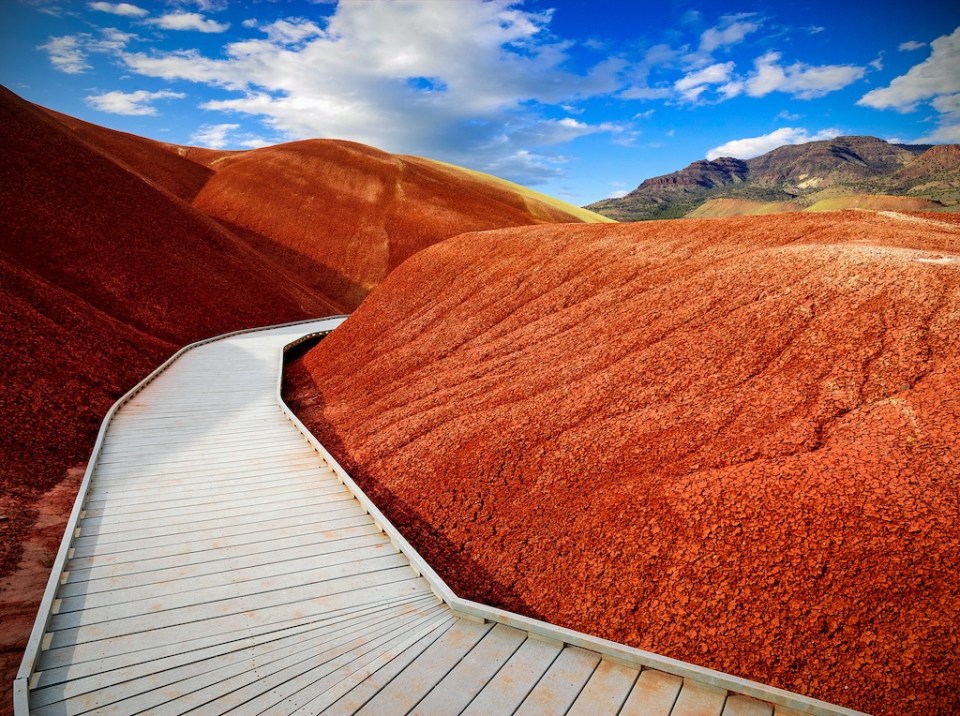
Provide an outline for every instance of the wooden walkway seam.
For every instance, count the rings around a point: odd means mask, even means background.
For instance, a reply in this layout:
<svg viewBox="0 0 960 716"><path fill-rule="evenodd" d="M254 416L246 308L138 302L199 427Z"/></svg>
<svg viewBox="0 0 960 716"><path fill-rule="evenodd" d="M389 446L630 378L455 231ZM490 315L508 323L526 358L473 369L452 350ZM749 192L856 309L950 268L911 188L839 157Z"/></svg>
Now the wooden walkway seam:
<svg viewBox="0 0 960 716"><path fill-rule="evenodd" d="M283 351L308 337L334 330L346 317L340 316L227 334L184 347L114 405L102 424L14 686L15 714L374 714L594 714L662 716L857 716L854 711L465 600L454 594L280 399Z"/></svg>

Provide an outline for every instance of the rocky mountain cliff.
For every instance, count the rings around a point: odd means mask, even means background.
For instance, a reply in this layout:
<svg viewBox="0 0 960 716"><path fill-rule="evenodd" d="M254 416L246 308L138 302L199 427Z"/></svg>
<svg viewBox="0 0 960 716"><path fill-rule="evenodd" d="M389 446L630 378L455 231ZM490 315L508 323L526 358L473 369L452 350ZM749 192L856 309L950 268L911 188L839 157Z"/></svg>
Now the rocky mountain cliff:
<svg viewBox="0 0 960 716"><path fill-rule="evenodd" d="M697 210L697 216L710 215L710 207L703 205L716 200L739 200L737 213L764 213L804 210L825 201L830 201L830 208L844 208L843 198L852 206L866 195L902 196L909 198L913 209L920 200L922 208L935 209L960 205L960 145L917 145L895 144L870 136L852 136L781 147L747 161L729 157L694 162L680 171L646 180L625 197L597 202L588 208L612 218L629 221L683 217ZM724 201L723 206L729 211L730 203Z"/></svg>

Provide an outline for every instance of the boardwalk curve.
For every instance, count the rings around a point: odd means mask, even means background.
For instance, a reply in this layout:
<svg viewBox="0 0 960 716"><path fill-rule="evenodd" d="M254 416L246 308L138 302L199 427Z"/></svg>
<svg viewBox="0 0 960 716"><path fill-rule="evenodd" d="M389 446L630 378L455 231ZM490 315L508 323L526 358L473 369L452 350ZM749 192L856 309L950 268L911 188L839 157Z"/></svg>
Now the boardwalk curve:
<svg viewBox="0 0 960 716"><path fill-rule="evenodd" d="M16 714L262 714L548 714L779 715L802 713L852 715L856 712L467 601L452 593L279 398L279 378L284 348L307 336L334 330L344 316L220 336L185 348L111 408L100 432L14 688Z"/></svg>

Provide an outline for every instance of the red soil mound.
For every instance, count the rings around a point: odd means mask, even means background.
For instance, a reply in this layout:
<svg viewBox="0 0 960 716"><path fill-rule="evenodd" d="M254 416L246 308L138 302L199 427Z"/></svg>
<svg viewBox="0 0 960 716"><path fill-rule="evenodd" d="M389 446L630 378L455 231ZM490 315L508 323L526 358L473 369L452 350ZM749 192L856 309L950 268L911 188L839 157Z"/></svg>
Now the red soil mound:
<svg viewBox="0 0 960 716"><path fill-rule="evenodd" d="M216 172L193 201L196 208L232 227L245 229L248 240L255 242L257 236L270 238L256 245L265 253L274 252L288 267L306 259L311 266L322 265L325 270L313 272L313 287L353 308L395 267L422 248L463 232L556 221L579 222L579 218L556 208L537 207L535 212L520 193L476 174L412 157L395 156L361 144L334 140L308 140L237 153L210 162Z"/></svg>
<svg viewBox="0 0 960 716"><path fill-rule="evenodd" d="M213 173L199 157L188 156L186 148L182 148L126 133L108 129L50 110L45 110L80 139L90 145L97 151L151 183L168 191L187 202L193 199Z"/></svg>
<svg viewBox="0 0 960 716"><path fill-rule="evenodd" d="M300 414L457 593L619 641L867 711L886 714L960 713L960 231L856 211L604 226L534 227L461 236L423 251L396 270L341 328L289 368L287 391Z"/></svg>

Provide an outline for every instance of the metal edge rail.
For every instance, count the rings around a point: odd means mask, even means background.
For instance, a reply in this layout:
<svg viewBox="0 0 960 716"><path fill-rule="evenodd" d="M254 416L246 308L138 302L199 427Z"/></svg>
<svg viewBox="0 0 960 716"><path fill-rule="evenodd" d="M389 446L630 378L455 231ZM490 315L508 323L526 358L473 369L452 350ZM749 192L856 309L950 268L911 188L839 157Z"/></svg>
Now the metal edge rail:
<svg viewBox="0 0 960 716"><path fill-rule="evenodd" d="M456 615L473 621L501 623L525 631L542 639L561 642L597 652L610 660L635 668L652 668L739 693L802 713L817 716L869 716L865 713L746 679L667 657L462 598L453 591L370 499L338 462L285 403L281 395L284 363L281 357L277 380L276 397L279 407L309 443L333 469L339 481L351 492L377 526L408 559L414 571L425 579L436 596L450 607ZM310 338L327 335L330 331L321 331L306 335L284 346L283 353Z"/></svg>
<svg viewBox="0 0 960 716"><path fill-rule="evenodd" d="M43 648L44 637L51 618L56 593L74 540L82 509L108 428L116 412L154 380L185 353L203 345L238 335L285 327L338 319L345 320L346 314L302 320L279 324L232 331L211 337L186 345L178 350L114 403L106 414L102 422L71 512L69 516L57 555L51 567L50 575L38 608L37 617L24 650L22 660L13 684L13 703L15 716L28 716L30 683L38 657Z"/></svg>

